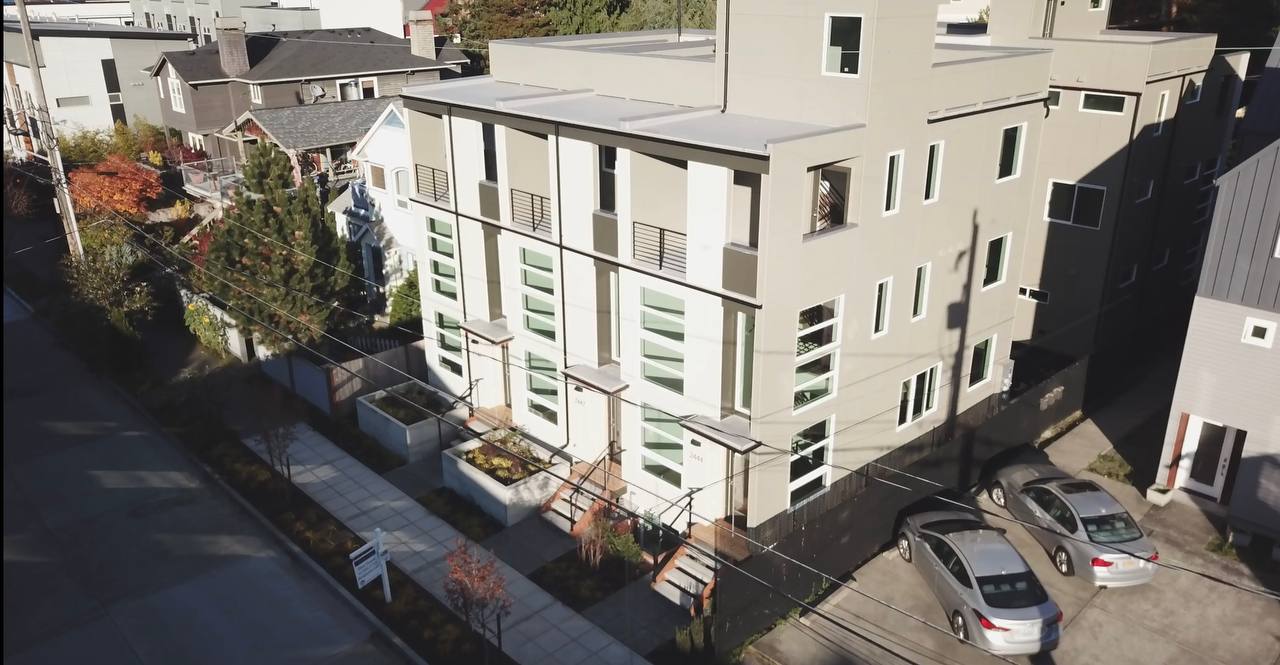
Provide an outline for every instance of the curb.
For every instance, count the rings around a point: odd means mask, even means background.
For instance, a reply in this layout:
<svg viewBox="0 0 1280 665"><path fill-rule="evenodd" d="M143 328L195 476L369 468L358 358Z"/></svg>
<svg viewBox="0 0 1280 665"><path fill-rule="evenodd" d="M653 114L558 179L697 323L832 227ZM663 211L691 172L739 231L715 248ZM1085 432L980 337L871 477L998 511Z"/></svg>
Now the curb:
<svg viewBox="0 0 1280 665"><path fill-rule="evenodd" d="M183 445L172 438L164 428L137 400L133 395L110 379L88 369L76 354L67 349L68 354L80 366L121 398L150 425L156 430L160 437L198 467L204 476L218 487L278 541L282 544L290 557L299 560L337 596L356 610L359 615L408 659L413 665L430 665L324 569L291 540L281 532L251 504L225 482L208 466ZM4 292L19 302L28 312L32 321L48 331L61 347L63 339L23 299L6 286Z"/></svg>

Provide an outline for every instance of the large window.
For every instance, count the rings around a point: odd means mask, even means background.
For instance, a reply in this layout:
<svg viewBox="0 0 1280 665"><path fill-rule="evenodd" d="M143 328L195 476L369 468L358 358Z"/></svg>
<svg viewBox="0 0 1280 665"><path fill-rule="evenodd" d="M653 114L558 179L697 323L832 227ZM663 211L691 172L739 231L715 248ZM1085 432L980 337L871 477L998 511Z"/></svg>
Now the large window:
<svg viewBox="0 0 1280 665"><path fill-rule="evenodd" d="M974 344L972 349L968 383L968 388L973 389L984 383L990 378L994 362L995 336Z"/></svg>
<svg viewBox="0 0 1280 665"><path fill-rule="evenodd" d="M520 289L522 293L521 299L524 313L523 319L525 329L549 340L556 340L556 318L554 269L551 257L531 249L520 248Z"/></svg>
<svg viewBox="0 0 1280 665"><path fill-rule="evenodd" d="M927 313L927 305L931 263L927 263L916 267L915 273L915 280L913 293L912 316L912 321L916 321L924 318Z"/></svg>
<svg viewBox="0 0 1280 665"><path fill-rule="evenodd" d="M527 404L529 411L537 415L552 424L558 423L559 383L555 377L557 369L554 362L533 353L526 352Z"/></svg>
<svg viewBox="0 0 1280 665"><path fill-rule="evenodd" d="M884 200L883 212L885 216L897 213L899 209L901 186L901 173L904 154L901 150L888 155L886 165Z"/></svg>
<svg viewBox="0 0 1280 665"><path fill-rule="evenodd" d="M834 394L840 335L840 323L841 307L839 298L807 308L799 313L798 320L794 399L794 408L798 409Z"/></svg>
<svg viewBox="0 0 1280 665"><path fill-rule="evenodd" d="M892 281L891 277L880 281L876 284L872 332L872 338L877 337L887 332L889 319Z"/></svg>
<svg viewBox="0 0 1280 665"><path fill-rule="evenodd" d="M941 365L936 365L902 382L898 418L898 424L900 428L917 421L935 410L937 406L938 380Z"/></svg>
<svg viewBox="0 0 1280 665"><path fill-rule="evenodd" d="M612 146L598 146L598 188L599 209L608 212L616 212L616 166L617 148Z"/></svg>
<svg viewBox="0 0 1280 665"><path fill-rule="evenodd" d="M843 226L846 222L848 213L848 199L850 180L850 173L848 169L837 167L821 167L811 171L814 184L810 233Z"/></svg>
<svg viewBox="0 0 1280 665"><path fill-rule="evenodd" d="M1101 186L1050 180L1046 206L1045 220L1096 229L1100 228L1106 189Z"/></svg>
<svg viewBox="0 0 1280 665"><path fill-rule="evenodd" d="M931 203L937 200L940 194L942 161L944 142L936 142L929 145L928 149L924 190L924 203Z"/></svg>
<svg viewBox="0 0 1280 665"><path fill-rule="evenodd" d="M806 428L792 437L789 482L789 505L794 508L823 491L828 485L830 478L830 469L829 462L833 432L832 419L828 418Z"/></svg>
<svg viewBox="0 0 1280 665"><path fill-rule="evenodd" d="M684 432L677 418L645 404L642 408L641 432L642 438L641 461L643 470L676 487L680 487L683 461L683 446Z"/></svg>
<svg viewBox="0 0 1280 665"><path fill-rule="evenodd" d="M641 288L641 332L640 339L642 376L645 380L678 393L683 394L685 368L683 347L685 338L684 301L678 298L655 290Z"/></svg>
<svg viewBox="0 0 1280 665"><path fill-rule="evenodd" d="M1013 179L1020 175L1023 149L1023 137L1026 124L1020 124L1014 126L1006 127L1001 130L1001 140L998 165L997 182Z"/></svg>
<svg viewBox="0 0 1280 665"><path fill-rule="evenodd" d="M1121 95L1116 95L1086 92L1081 95L1080 110L1086 112L1120 115L1124 113L1126 98Z"/></svg>
<svg viewBox="0 0 1280 665"><path fill-rule="evenodd" d="M497 182L497 160L495 126L490 123L483 123L481 127L482 131L484 178L487 182Z"/></svg>
<svg viewBox="0 0 1280 665"><path fill-rule="evenodd" d="M746 312L739 312L736 316L737 347L735 375L737 379L735 393L735 409L745 413L750 413L752 397L755 321L754 314Z"/></svg>
<svg viewBox="0 0 1280 665"><path fill-rule="evenodd" d="M185 113L185 102L183 97L182 84L171 65L167 68L168 80L168 85L171 107L174 112Z"/></svg>
<svg viewBox="0 0 1280 665"><path fill-rule="evenodd" d="M440 312L435 312L434 319L439 364L443 369L457 376L463 376L462 355L462 334L459 322L456 318Z"/></svg>
<svg viewBox="0 0 1280 665"><path fill-rule="evenodd" d="M428 260L432 292L453 301L457 301L459 296L456 248L453 225L446 221L429 218L427 226L427 238Z"/></svg>
<svg viewBox="0 0 1280 665"><path fill-rule="evenodd" d="M408 169L398 169L392 173L395 187L394 197L396 206L401 209L406 210L410 209L409 197L412 189L410 176Z"/></svg>
<svg viewBox="0 0 1280 665"><path fill-rule="evenodd" d="M1007 271L1008 251L1010 236L1006 234L988 241L984 268L983 289L993 287L1003 283Z"/></svg>
<svg viewBox="0 0 1280 665"><path fill-rule="evenodd" d="M830 15L826 16L826 46L824 56L824 73L832 75L857 76L860 72L860 64L862 16L851 16Z"/></svg>

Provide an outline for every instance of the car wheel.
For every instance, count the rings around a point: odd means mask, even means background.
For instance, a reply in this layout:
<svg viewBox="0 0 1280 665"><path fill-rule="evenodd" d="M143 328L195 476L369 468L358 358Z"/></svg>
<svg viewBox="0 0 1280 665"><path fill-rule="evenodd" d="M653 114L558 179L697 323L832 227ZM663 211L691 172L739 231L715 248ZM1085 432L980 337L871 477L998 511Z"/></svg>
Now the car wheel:
<svg viewBox="0 0 1280 665"><path fill-rule="evenodd" d="M967 625L961 612L957 611L953 613L951 620L951 626L953 634L959 639L968 643L969 639Z"/></svg>
<svg viewBox="0 0 1280 665"><path fill-rule="evenodd" d="M897 543L897 550L903 560L907 562L912 562L912 551L910 541L908 536L905 532L898 534Z"/></svg>
<svg viewBox="0 0 1280 665"><path fill-rule="evenodd" d="M1061 575L1068 577L1074 575L1074 567L1069 553L1063 547L1058 547L1053 554L1053 560L1055 567Z"/></svg>
<svg viewBox="0 0 1280 665"><path fill-rule="evenodd" d="M1002 508L1007 508L1007 499L1003 485L999 482L995 482L988 488L988 494L993 503Z"/></svg>

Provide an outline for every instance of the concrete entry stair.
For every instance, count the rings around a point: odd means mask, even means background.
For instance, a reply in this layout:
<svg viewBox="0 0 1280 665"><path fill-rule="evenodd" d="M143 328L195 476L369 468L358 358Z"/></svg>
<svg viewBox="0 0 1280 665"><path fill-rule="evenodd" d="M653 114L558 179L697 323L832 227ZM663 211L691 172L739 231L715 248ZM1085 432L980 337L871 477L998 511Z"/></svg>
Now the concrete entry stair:
<svg viewBox="0 0 1280 665"><path fill-rule="evenodd" d="M599 497L615 500L626 491L626 484L619 475L621 471L620 465L614 462L592 464L581 462L572 467L569 478L543 506L543 516L557 527L575 537L582 533L600 511L607 507L607 502Z"/></svg>
<svg viewBox="0 0 1280 665"><path fill-rule="evenodd" d="M689 610L692 615L703 609L715 582L717 565L715 561L694 546L681 545L658 570L652 587L661 595L676 604Z"/></svg>

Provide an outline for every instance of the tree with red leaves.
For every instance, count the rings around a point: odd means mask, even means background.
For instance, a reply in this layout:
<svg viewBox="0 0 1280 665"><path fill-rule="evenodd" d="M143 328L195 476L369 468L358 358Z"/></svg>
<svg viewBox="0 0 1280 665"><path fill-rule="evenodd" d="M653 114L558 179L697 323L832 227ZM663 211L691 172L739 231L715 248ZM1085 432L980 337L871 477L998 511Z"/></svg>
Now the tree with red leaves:
<svg viewBox="0 0 1280 665"><path fill-rule="evenodd" d="M134 217L144 216L147 211L147 203L158 197L163 190L159 173L121 155L114 154L97 164L70 172L70 185L74 203L80 211L92 213L114 213Z"/></svg>
<svg viewBox="0 0 1280 665"><path fill-rule="evenodd" d="M443 585L448 604L479 632L483 644L486 662L488 662L488 636L491 625L496 627L495 633L500 641L500 618L511 613L512 600L506 591L506 580L499 571L494 558L480 556L472 552L469 542L459 537L453 549L446 554L448 573Z"/></svg>

